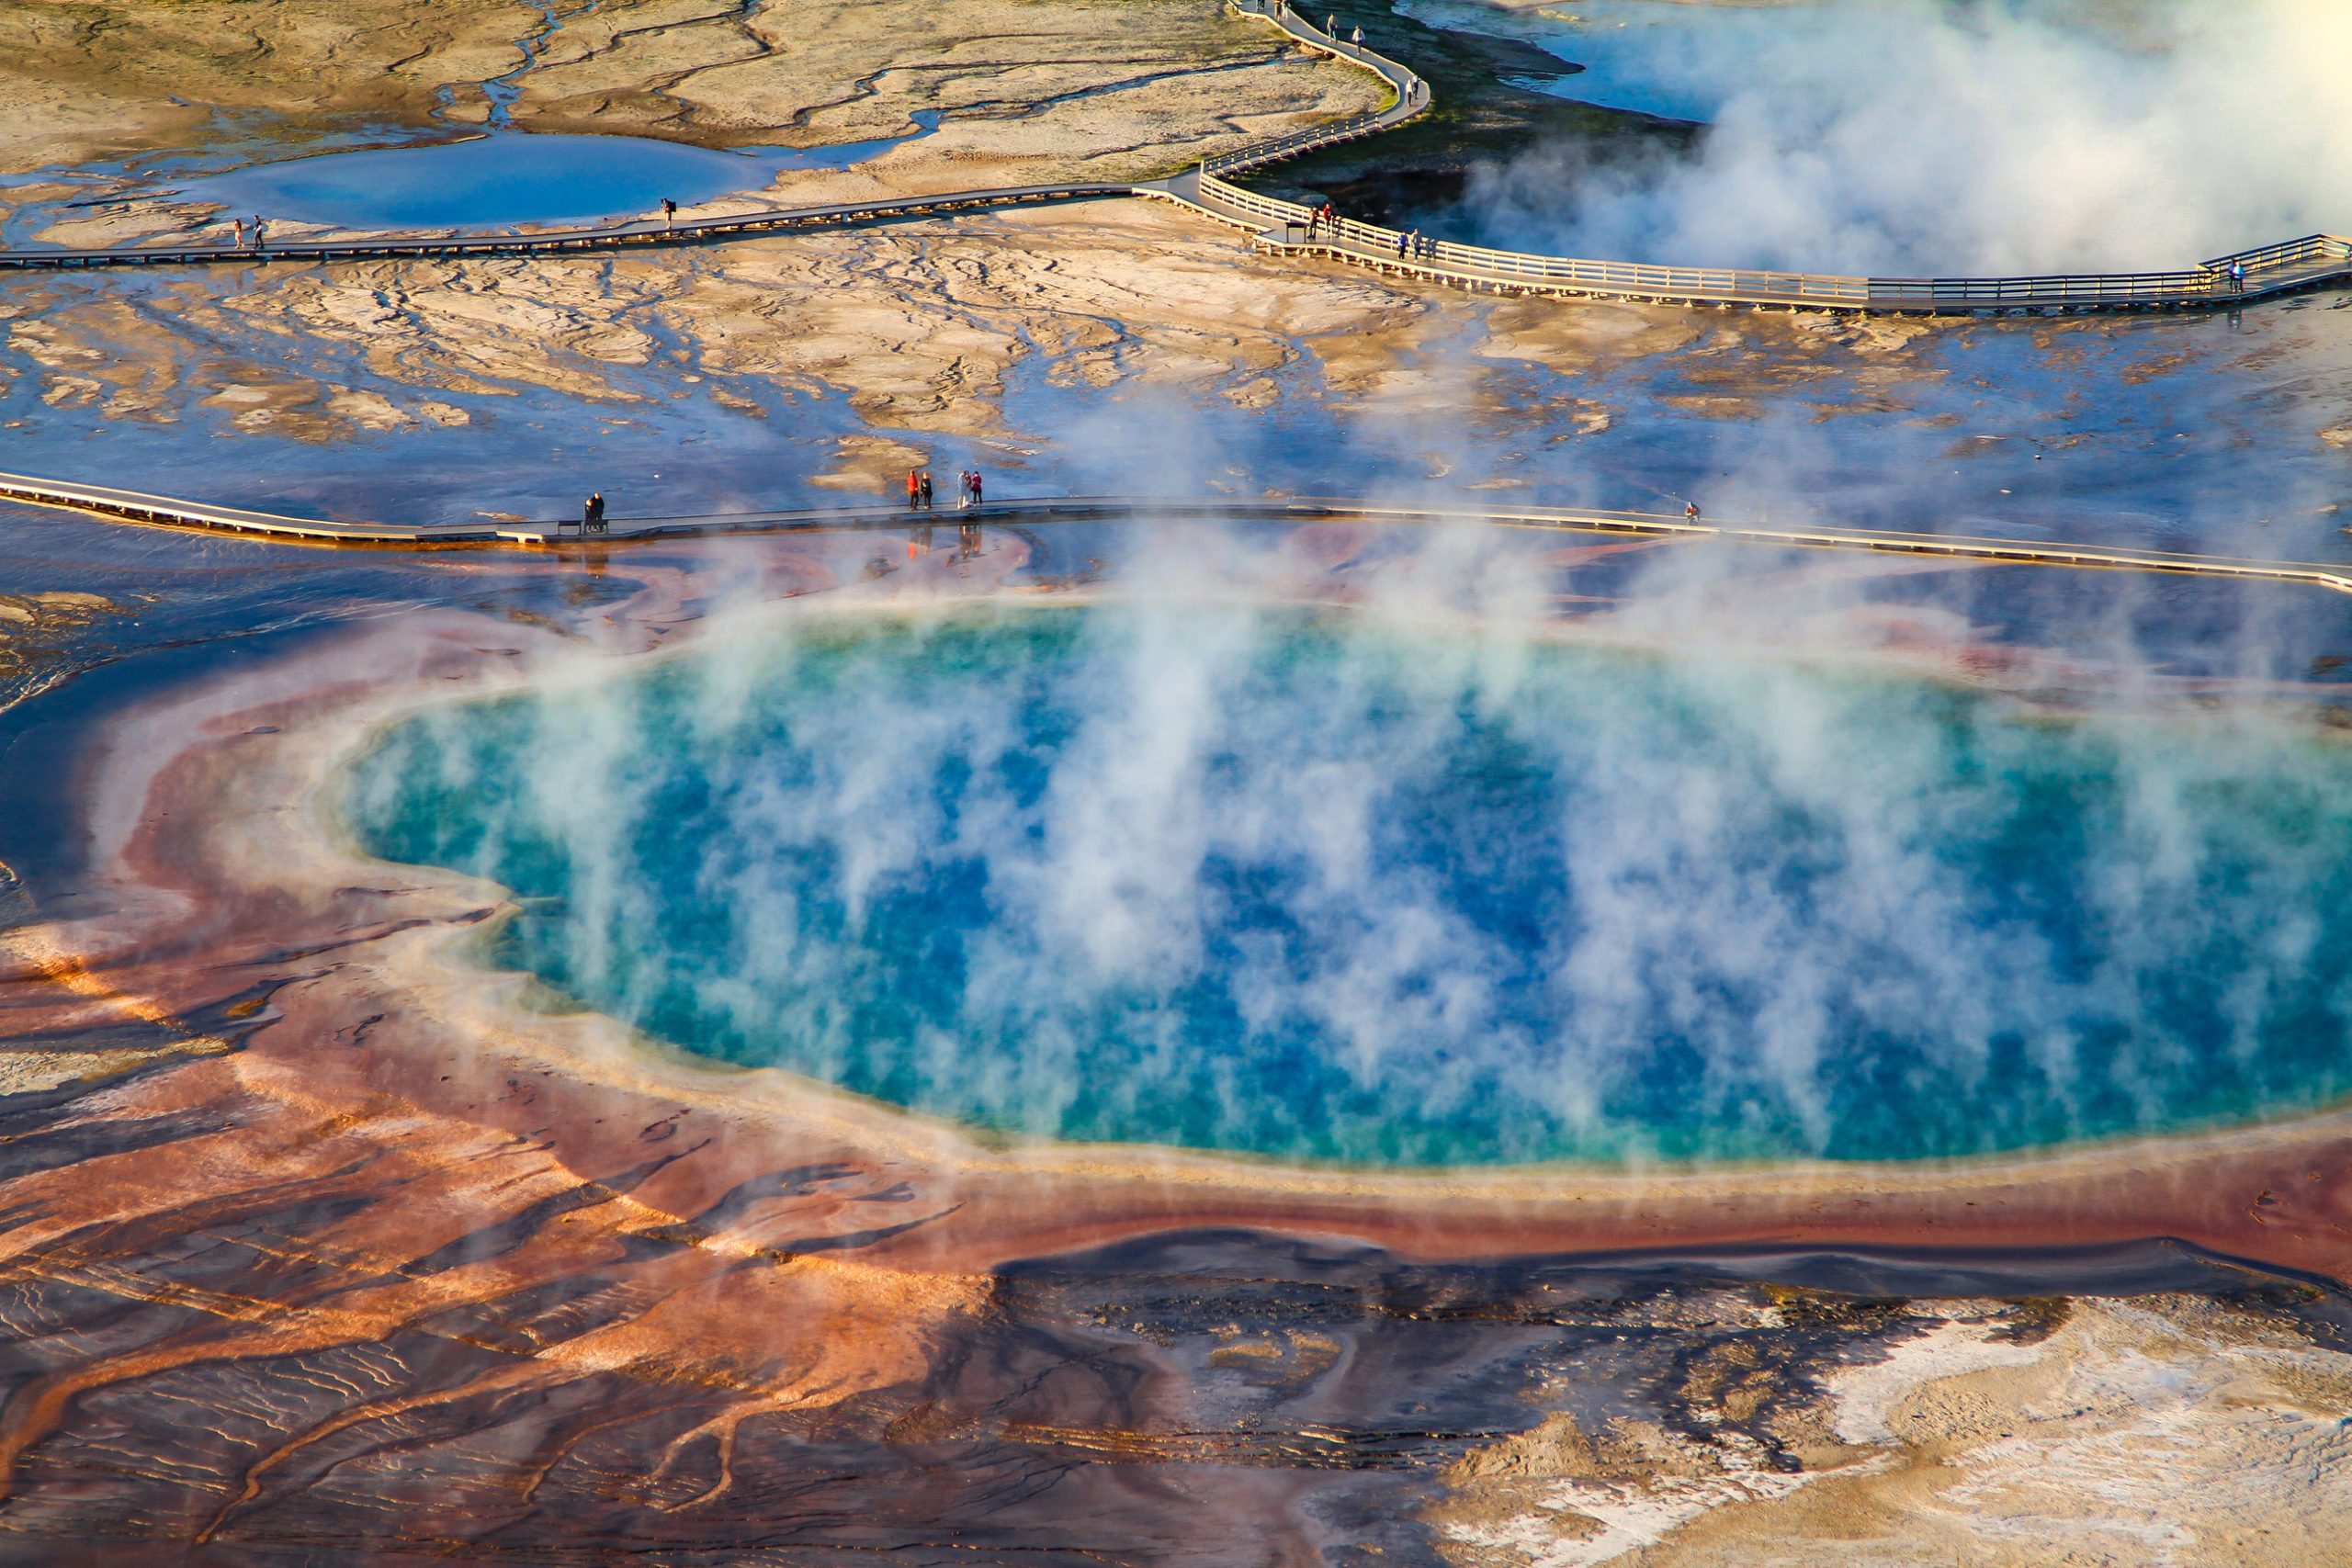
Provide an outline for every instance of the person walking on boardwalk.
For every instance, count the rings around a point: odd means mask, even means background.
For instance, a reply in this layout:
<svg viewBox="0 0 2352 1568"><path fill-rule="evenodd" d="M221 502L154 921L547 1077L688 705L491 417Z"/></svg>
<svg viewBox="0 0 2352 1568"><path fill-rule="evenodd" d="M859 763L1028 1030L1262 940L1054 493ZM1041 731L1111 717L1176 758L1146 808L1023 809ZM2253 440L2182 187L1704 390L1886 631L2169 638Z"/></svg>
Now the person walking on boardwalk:
<svg viewBox="0 0 2352 1568"><path fill-rule="evenodd" d="M1362 28L1359 24L1353 28L1351 39L1351 44L1359 48L1363 47L1363 36Z"/></svg>
<svg viewBox="0 0 2352 1568"><path fill-rule="evenodd" d="M678 204L673 199L664 197L662 203L665 222L665 231L674 232L674 220Z"/></svg>
<svg viewBox="0 0 2352 1568"><path fill-rule="evenodd" d="M968 491L970 502L973 505L978 506L984 504L983 482L981 472L976 468L970 471L968 481Z"/></svg>
<svg viewBox="0 0 2352 1568"><path fill-rule="evenodd" d="M1405 259L1407 255L1408 238L1406 233L1399 231L1396 236L1396 253L1397 259Z"/></svg>
<svg viewBox="0 0 2352 1568"><path fill-rule="evenodd" d="M926 511L933 510L933 489L932 477L928 469L921 473L920 490L922 508Z"/></svg>
<svg viewBox="0 0 2352 1568"><path fill-rule="evenodd" d="M1686 502L1686 508L1684 515L1687 521L1697 522L1701 516L1701 511L1695 502Z"/></svg>
<svg viewBox="0 0 2352 1568"><path fill-rule="evenodd" d="M2245 268L2242 262L2233 262L2231 268L2231 274L2234 293L2243 294L2245 290Z"/></svg>
<svg viewBox="0 0 2352 1568"><path fill-rule="evenodd" d="M907 504L910 510L920 510L922 489L920 470L911 468L907 477L906 485Z"/></svg>

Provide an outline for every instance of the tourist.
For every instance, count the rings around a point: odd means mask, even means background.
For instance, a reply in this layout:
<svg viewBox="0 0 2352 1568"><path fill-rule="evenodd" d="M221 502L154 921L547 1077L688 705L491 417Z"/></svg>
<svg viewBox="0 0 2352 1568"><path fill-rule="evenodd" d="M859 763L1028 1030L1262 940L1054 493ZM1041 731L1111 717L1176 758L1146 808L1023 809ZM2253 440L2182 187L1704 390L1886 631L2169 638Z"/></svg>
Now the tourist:
<svg viewBox="0 0 2352 1568"><path fill-rule="evenodd" d="M920 469L910 468L907 477L906 484L907 504L910 510L921 509L922 488Z"/></svg>
<svg viewBox="0 0 2352 1568"><path fill-rule="evenodd" d="M927 469L921 474L920 490L922 508L926 511L933 510L933 491L932 476Z"/></svg>
<svg viewBox="0 0 2352 1568"><path fill-rule="evenodd" d="M981 472L976 468L969 474L969 493L971 502L976 507L984 503L983 482Z"/></svg>
<svg viewBox="0 0 2352 1568"><path fill-rule="evenodd" d="M2231 268L2231 275L2234 291L2241 294L2244 292L2245 268L2242 262L2233 262Z"/></svg>
<svg viewBox="0 0 2352 1568"><path fill-rule="evenodd" d="M1687 502L1684 515L1687 521L1696 522L1701 516L1701 512L1695 502Z"/></svg>
<svg viewBox="0 0 2352 1568"><path fill-rule="evenodd" d="M1363 41L1363 36L1360 24L1352 28L1351 41L1354 46L1361 48Z"/></svg>
<svg viewBox="0 0 2352 1568"><path fill-rule="evenodd" d="M253 248L257 253L263 249L264 240L263 220L260 215L254 215L252 219Z"/></svg>
<svg viewBox="0 0 2352 1568"><path fill-rule="evenodd" d="M241 218L233 220L233 235L232 245L236 248L243 248L244 234L244 220Z"/></svg>
<svg viewBox="0 0 2352 1568"><path fill-rule="evenodd" d="M1325 30L1327 36L1336 36L1336 14L1327 15L1327 21Z"/></svg>
<svg viewBox="0 0 2352 1568"><path fill-rule="evenodd" d="M665 220L665 231L674 232L674 219L678 204L673 199L664 197L662 206Z"/></svg>
<svg viewBox="0 0 2352 1568"><path fill-rule="evenodd" d="M1396 235L1396 253L1397 259L1405 259L1408 249L1408 236L1400 231Z"/></svg>

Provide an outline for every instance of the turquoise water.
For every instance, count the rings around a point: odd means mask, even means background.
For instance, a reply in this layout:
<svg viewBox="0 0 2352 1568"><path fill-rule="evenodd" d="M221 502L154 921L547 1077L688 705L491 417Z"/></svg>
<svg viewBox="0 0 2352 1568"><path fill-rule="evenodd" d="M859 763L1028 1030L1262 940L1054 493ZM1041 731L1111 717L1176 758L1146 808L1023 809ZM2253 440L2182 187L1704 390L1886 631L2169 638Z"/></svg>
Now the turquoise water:
<svg viewBox="0 0 2352 1568"><path fill-rule="evenodd" d="M1947 1156L2221 1122L2315 1106L2352 1090L2352 753L2318 732L2240 716L2054 718L1957 688L1715 656L1685 660L1225 607L1132 606L815 622L628 673L436 712L401 724L353 773L345 809L375 853L492 876L528 900L497 956L653 1034L737 1063L769 1064L989 1129L1369 1162Z"/></svg>
<svg viewBox="0 0 2352 1568"><path fill-rule="evenodd" d="M936 130L937 115L921 110L916 130L902 137L803 150L779 148L723 152L642 138L587 135L499 133L428 145L342 152L270 163L187 181L180 188L188 199L221 202L230 213L356 228L474 228L650 215L665 197L687 206L764 187L783 170L846 168Z"/></svg>

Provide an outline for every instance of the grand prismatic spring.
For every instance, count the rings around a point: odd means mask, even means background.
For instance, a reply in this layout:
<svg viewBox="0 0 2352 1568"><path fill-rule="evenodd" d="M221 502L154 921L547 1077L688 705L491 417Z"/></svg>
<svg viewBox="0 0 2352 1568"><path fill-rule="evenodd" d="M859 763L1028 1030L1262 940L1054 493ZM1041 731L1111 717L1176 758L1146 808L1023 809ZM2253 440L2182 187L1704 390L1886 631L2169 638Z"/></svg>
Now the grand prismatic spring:
<svg viewBox="0 0 2352 1568"><path fill-rule="evenodd" d="M1257 0L458 3L0 5L0 1562L169 1564L1817 1565L2352 1563L2352 16L2334 2L1384 1L1304 15Z"/></svg>

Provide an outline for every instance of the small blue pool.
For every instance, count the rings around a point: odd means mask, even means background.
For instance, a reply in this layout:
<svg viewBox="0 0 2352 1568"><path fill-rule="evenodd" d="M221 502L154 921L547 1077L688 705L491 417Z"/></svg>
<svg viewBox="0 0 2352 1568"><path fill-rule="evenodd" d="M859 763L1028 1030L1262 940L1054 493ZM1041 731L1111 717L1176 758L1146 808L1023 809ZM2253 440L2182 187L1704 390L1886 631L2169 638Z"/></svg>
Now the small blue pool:
<svg viewBox="0 0 2352 1568"><path fill-rule="evenodd" d="M850 167L935 130L937 118L926 111L908 136L806 150L769 149L725 152L633 137L499 132L448 143L337 152L255 165L187 182L179 188L188 199L220 202L232 217L253 216L355 229L482 229L511 225L575 222L651 214L666 197L684 207L765 187L783 171Z"/></svg>

